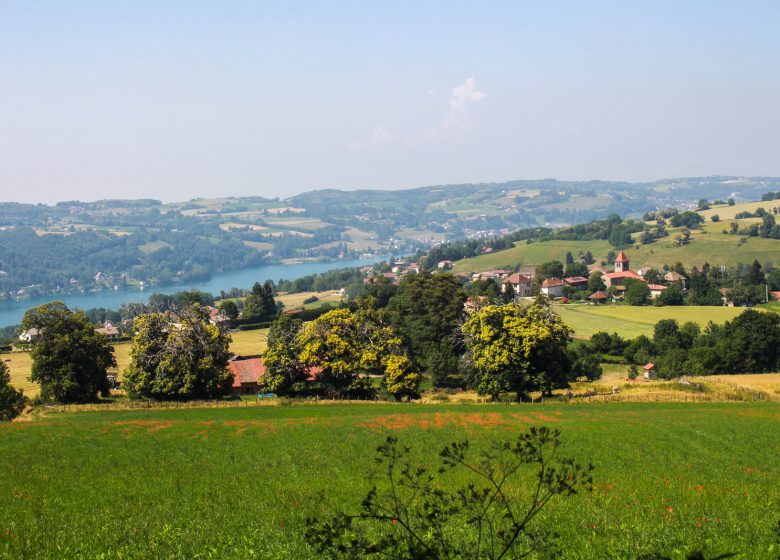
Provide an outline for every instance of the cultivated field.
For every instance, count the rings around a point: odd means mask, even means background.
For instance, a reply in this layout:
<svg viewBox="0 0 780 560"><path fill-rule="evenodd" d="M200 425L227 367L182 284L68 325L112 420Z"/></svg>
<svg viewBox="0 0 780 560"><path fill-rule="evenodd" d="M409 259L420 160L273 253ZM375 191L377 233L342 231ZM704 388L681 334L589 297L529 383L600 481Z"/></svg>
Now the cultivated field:
<svg viewBox="0 0 780 560"><path fill-rule="evenodd" d="M562 430L564 442L560 453L595 463L595 492L552 504L540 520L560 533L565 548L562 558L621 559L659 552L681 559L686 551L703 548L707 558L733 551L748 559L776 559L777 547L773 527L780 517L780 404L740 404L436 405L361 404L64 414L0 425L0 558L138 558L303 559L316 557L302 539L307 517L331 515L339 509L357 510L370 485L367 476L384 483L372 452L390 432L412 447L414 460L436 466L438 450L451 441L467 438L479 449L496 440L512 438L530 425L546 425ZM526 494L531 480L510 486L510 495ZM446 474L445 484L458 485L461 473Z"/></svg>
<svg viewBox="0 0 780 560"><path fill-rule="evenodd" d="M769 201L759 201L736 204L732 206L725 205L713 206L708 210L698 211L705 219L710 220L713 215L718 215L721 220L726 219L733 219L738 213L747 211L753 213L760 208L770 211L772 208L780 206L780 200L773 200Z"/></svg>

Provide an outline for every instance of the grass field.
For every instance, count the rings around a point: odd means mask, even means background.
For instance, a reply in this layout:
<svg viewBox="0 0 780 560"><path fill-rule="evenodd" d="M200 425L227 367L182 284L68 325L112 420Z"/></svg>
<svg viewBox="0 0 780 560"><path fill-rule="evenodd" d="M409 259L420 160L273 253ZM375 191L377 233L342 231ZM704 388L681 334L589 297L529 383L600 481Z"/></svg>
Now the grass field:
<svg viewBox="0 0 780 560"><path fill-rule="evenodd" d="M729 228L728 223L706 224L704 230L692 230L692 242L682 247L674 247L672 234L649 245L636 245L625 250L630 258L633 270L647 265L658 269L665 264L672 265L679 261L687 267L700 266L704 264L732 266L741 263L750 263L756 258L762 263L780 263L780 240L752 237L742 244L738 235L723 235L720 230ZM454 272L479 272L496 268L513 268L519 265L536 265L553 260L564 262L566 253L570 251L576 260L580 251L584 252L590 250L597 262L605 261L609 251L617 251L606 241L567 241L553 240L529 244L520 241L513 248L458 261L453 268Z"/></svg>
<svg viewBox="0 0 780 560"><path fill-rule="evenodd" d="M732 206L725 205L713 206L708 210L699 211L698 213L705 217L709 221L713 215L718 215L721 220L726 219L733 219L737 213L747 211L753 213L761 207L770 212L772 208L780 206L780 200L774 200L770 201L759 201L736 204Z"/></svg>
<svg viewBox="0 0 780 560"><path fill-rule="evenodd" d="M11 381L14 386L24 389L26 395L31 397L37 395L39 386L28 381L31 369L31 358L29 352L15 352L4 354L0 354L0 358L6 361L11 373ZM262 353L265 349L267 340L268 328L259 330L239 331L232 333L231 351L236 354L243 355L253 355ZM130 351L131 345L128 341L114 345L114 350L117 363L116 371L121 379L123 370L130 364Z"/></svg>
<svg viewBox="0 0 780 560"><path fill-rule="evenodd" d="M704 326L710 321L720 324L732 319L745 310L741 308L729 307L686 306L670 306L658 307L650 306L604 305L599 306L580 304L556 304L553 308L575 332L577 336L589 337L596 332L603 331L611 333L618 332L625 338L633 338L643 334L652 337L654 324L663 319L674 319L681 323L692 321Z"/></svg>
<svg viewBox="0 0 780 560"><path fill-rule="evenodd" d="M767 404L439 405L346 404L334 405L63 414L0 426L0 558L74 559L79 558L255 558L302 559L315 557L302 538L306 519L345 509L356 511L370 484L366 477L379 474L372 451L390 432L411 446L414 460L435 466L439 449L449 442L467 437L479 449L495 440L512 438L531 425L547 425L562 430L564 442L560 452L595 464L596 491L552 504L540 520L560 533L566 552L561 558L622 559L660 551L676 559L692 549L704 549L708 556L735 551L746 559L776 559L777 551L772 527L780 518L780 405ZM510 487L511 494L526 493L530 480ZM461 473L445 477L445 484L458 484Z"/></svg>

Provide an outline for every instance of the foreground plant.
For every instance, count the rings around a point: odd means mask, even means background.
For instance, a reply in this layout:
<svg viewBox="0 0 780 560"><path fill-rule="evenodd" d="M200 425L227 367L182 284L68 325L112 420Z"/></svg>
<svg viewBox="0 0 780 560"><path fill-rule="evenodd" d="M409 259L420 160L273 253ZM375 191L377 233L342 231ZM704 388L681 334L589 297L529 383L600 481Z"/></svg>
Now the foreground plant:
<svg viewBox="0 0 780 560"><path fill-rule="evenodd" d="M592 488L592 465L583 466L568 458L556 457L560 441L559 431L542 427L530 429L515 440L496 443L488 450L477 454L471 450L468 441L452 443L439 452L441 464L437 470L413 463L409 457L410 449L391 436L377 449L377 463L383 466L387 477L386 486L371 488L357 513L339 513L329 520L309 519L306 540L323 556L333 558L457 559L482 559L523 558L535 551L553 552L557 546L557 533L536 521L540 512L556 497L569 497ZM452 486L440 476L455 470L465 471L467 481L461 486ZM530 491L519 497L516 492L529 481Z"/></svg>

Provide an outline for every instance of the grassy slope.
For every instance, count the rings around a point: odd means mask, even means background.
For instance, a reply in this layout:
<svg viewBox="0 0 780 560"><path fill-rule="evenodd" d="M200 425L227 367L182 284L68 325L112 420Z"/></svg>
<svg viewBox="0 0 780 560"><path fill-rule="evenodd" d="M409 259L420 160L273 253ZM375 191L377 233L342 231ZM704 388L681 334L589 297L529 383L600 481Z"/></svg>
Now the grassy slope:
<svg viewBox="0 0 780 560"><path fill-rule="evenodd" d="M747 211L753 213L761 207L770 212L772 208L780 206L780 200L774 200L770 201L759 201L736 204L732 206L723 205L713 206L708 210L698 212L708 220L714 215L718 215L721 220L728 219L733 219L737 213Z"/></svg>
<svg viewBox="0 0 780 560"><path fill-rule="evenodd" d="M530 425L545 424L563 430L564 444L560 452L596 464L596 491L554 504L544 516L566 543L563 559L628 558L660 550L680 559L684 551L702 547L709 557L732 550L749 559L771 559L772 526L780 516L780 464L777 459L780 436L780 406L768 404L652 404L477 406L375 405L371 404L66 414L34 422L0 425L0 498L0 524L9 534L0 545L0 558L315 558L301 539L307 516L326 516L345 507L356 511L369 486L366 476L377 471L372 451L390 431L412 446L415 459L435 466L440 447L467 436L478 449L497 438L510 438ZM448 476L449 485L462 483L460 472ZM513 486L510 492L523 492L523 486Z"/></svg>
<svg viewBox="0 0 780 560"><path fill-rule="evenodd" d="M674 247L671 235L652 244L635 246L625 249L635 270L646 265L657 268L665 264L683 263L686 267L700 266L706 262L712 265L735 265L739 263L749 263L756 259L763 263L770 262L780 263L780 241L772 239L749 238L745 244L740 244L740 236L720 234L723 228L729 229L727 223L708 226L704 231L693 231L693 239L687 246ZM495 268L512 268L520 264L534 265L553 260L564 261L567 250L576 258L579 252L590 250L598 262L605 260L608 252L615 249L605 241L552 241L528 244L521 242L510 249L459 261L453 268L454 272L478 272Z"/></svg>

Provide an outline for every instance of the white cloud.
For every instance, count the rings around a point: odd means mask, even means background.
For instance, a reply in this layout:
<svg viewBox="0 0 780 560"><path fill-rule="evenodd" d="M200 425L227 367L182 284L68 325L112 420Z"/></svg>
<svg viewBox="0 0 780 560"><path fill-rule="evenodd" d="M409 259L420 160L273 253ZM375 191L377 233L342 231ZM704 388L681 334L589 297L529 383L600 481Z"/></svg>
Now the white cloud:
<svg viewBox="0 0 780 560"><path fill-rule="evenodd" d="M437 141L445 139L457 139L474 126L474 121L471 115L471 106L480 102L486 97L485 93L478 89L475 79L470 77L461 84L453 88L449 103L450 109L438 125L428 132L429 137Z"/></svg>
<svg viewBox="0 0 780 560"><path fill-rule="evenodd" d="M470 77L466 79L464 83L457 86L453 89L450 101L450 106L453 111L465 111L470 103L477 103L483 100L487 95L478 89L475 79Z"/></svg>
<svg viewBox="0 0 780 560"><path fill-rule="evenodd" d="M469 77L463 83L453 87L449 102L449 109L437 125L427 130L410 135L402 134L384 126L377 126L370 135L364 138L358 139L348 143L348 148L354 151L373 151L385 149L394 146L412 147L427 142L438 142L446 140L457 140L463 137L468 130L472 129L475 124L471 109L485 98L486 94L478 88L476 81L473 77ZM427 94L432 97L437 92L433 89L428 89Z"/></svg>

